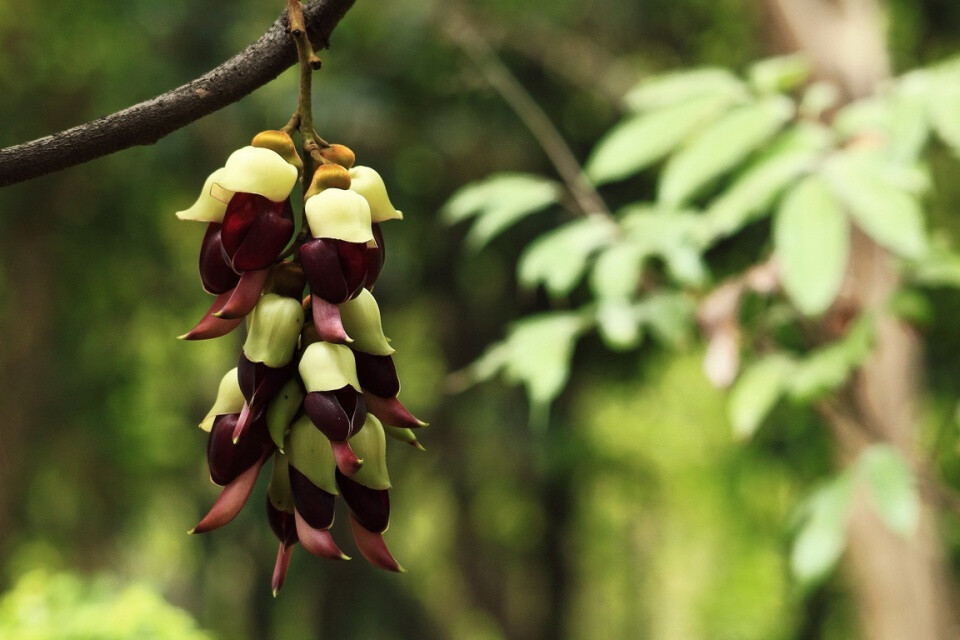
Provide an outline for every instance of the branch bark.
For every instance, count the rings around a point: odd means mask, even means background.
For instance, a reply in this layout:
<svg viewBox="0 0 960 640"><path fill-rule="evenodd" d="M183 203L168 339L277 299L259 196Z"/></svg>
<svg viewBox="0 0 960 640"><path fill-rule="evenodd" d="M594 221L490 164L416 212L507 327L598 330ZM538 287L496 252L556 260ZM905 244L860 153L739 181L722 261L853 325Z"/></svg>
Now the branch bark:
<svg viewBox="0 0 960 640"><path fill-rule="evenodd" d="M0 186L10 185L74 166L133 146L153 144L165 136L240 99L273 79L297 60L296 49L287 32L287 16L285 11L264 35L237 55L193 81L158 96L96 120L28 142L0 149ZM327 48L330 34L356 0L313 0L302 7L307 31L314 48Z"/></svg>

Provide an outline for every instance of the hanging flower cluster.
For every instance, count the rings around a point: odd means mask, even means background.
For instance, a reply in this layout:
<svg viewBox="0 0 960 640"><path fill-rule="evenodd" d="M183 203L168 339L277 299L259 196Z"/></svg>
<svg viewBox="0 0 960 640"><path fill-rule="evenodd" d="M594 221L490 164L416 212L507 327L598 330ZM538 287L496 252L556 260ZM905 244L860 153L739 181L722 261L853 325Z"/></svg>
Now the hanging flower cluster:
<svg viewBox="0 0 960 640"><path fill-rule="evenodd" d="M348 559L331 536L336 496L342 496L348 508L352 535L361 554L372 563L390 571L403 571L382 540L390 512L385 446L386 435L421 449L413 430L424 425L396 399L400 386L392 358L393 350L383 332L379 308L371 292L383 266L385 254L380 222L403 217L393 206L377 171L353 164L353 152L341 145L329 145L313 156L322 160L309 180L304 177L303 227L298 237L290 195L304 168L292 138L283 130L258 133L251 145L233 152L224 166L209 176L196 203L176 216L209 224L200 248L199 269L203 288L215 298L203 318L182 339L195 340L224 336L246 321L246 338L236 366L224 375L213 406L200 425L208 433L207 456L210 479L223 488L216 502L191 533L209 532L230 522L244 506L263 467L272 459L266 518L280 543L272 583L274 595L282 585L296 542L322 558Z"/></svg>

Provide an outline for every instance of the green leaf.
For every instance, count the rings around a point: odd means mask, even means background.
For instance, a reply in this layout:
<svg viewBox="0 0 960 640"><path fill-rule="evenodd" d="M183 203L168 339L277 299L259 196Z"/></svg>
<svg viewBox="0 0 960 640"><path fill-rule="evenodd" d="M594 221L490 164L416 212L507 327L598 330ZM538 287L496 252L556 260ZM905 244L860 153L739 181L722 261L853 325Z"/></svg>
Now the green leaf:
<svg viewBox="0 0 960 640"><path fill-rule="evenodd" d="M872 97L854 102L844 107L838 111L832 122L832 126L842 140L847 140L854 137L869 133L881 134L889 128L890 118L890 106L888 101L879 97Z"/></svg>
<svg viewBox="0 0 960 640"><path fill-rule="evenodd" d="M656 293L647 297L635 307L638 317L648 328L653 337L665 346L675 349L683 348L690 342L695 310L693 302L683 294L675 293Z"/></svg>
<svg viewBox="0 0 960 640"><path fill-rule="evenodd" d="M771 145L768 151L763 154L724 191L713 201L706 213L711 239L727 236L768 213L784 189L795 181L800 175L814 167L817 161L830 146L831 138L829 131L821 125L799 124L782 133Z"/></svg>
<svg viewBox="0 0 960 640"><path fill-rule="evenodd" d="M818 315L830 307L838 292L846 269L849 243L849 224L846 216L820 176L809 176L792 189L785 198L774 220L773 229L774 244L785 292L800 311L807 315Z"/></svg>
<svg viewBox="0 0 960 640"><path fill-rule="evenodd" d="M569 223L539 237L521 255L518 266L518 277L523 286L534 287L542 283L550 295L556 297L564 296L574 288L584 272L589 258L598 250L612 241L616 233L616 227L607 220L597 216L590 216Z"/></svg>
<svg viewBox="0 0 960 640"><path fill-rule="evenodd" d="M960 88L955 80L948 82L932 83L935 90L929 94L929 106L930 116L933 128L939 137L952 149L955 154L960 154Z"/></svg>
<svg viewBox="0 0 960 640"><path fill-rule="evenodd" d="M635 306L626 300L618 299L602 301L597 310L596 318L598 323L600 335L607 347L615 351L624 351L634 348L639 345L643 337L643 333L639 315Z"/></svg>
<svg viewBox="0 0 960 640"><path fill-rule="evenodd" d="M800 115L811 120L820 119L824 113L838 105L841 99L841 92L835 83L823 81L811 83L804 92L798 110Z"/></svg>
<svg viewBox="0 0 960 640"><path fill-rule="evenodd" d="M772 354L761 359L745 370L737 380L731 391L728 406L729 417L733 427L734 436L739 439L747 439L752 436L783 394L787 378L795 368L795 363L784 354Z"/></svg>
<svg viewBox="0 0 960 640"><path fill-rule="evenodd" d="M455 193L442 208L442 219L450 225L474 217L478 218L467 235L467 243L474 249L479 249L492 239L518 221L559 201L562 191L558 183L534 175L514 173L498 173L480 181L469 184Z"/></svg>
<svg viewBox="0 0 960 640"><path fill-rule="evenodd" d="M922 151L929 137L931 124L929 115L928 98L930 93L929 76L924 70L918 70L905 75L898 79L896 92L891 98L890 121L887 133L891 156L896 161L902 163L915 161Z"/></svg>
<svg viewBox="0 0 960 640"><path fill-rule="evenodd" d="M858 225L878 243L896 253L906 257L918 258L927 251L927 239L922 212L919 203L910 193L891 183L877 155L861 152L839 152L824 163L822 174L833 191L848 208Z"/></svg>
<svg viewBox="0 0 960 640"><path fill-rule="evenodd" d="M930 251L914 264L908 274L909 280L917 285L929 287L947 287L960 288L960 255L947 247L934 244Z"/></svg>
<svg viewBox="0 0 960 640"><path fill-rule="evenodd" d="M842 339L815 350L797 363L797 367L788 381L787 392L791 399L802 404L807 404L840 387L845 383L853 369L861 364L872 350L874 339L874 326L871 316L861 316L854 323Z"/></svg>
<svg viewBox="0 0 960 640"><path fill-rule="evenodd" d="M789 92L803 84L810 77L811 67L808 61L804 56L797 54L789 55L765 59L755 63L750 68L747 75L752 88L759 93L766 93Z"/></svg>
<svg viewBox="0 0 960 640"><path fill-rule="evenodd" d="M640 111L666 107L704 96L723 96L734 99L745 99L748 93L743 82L728 70L719 68L704 68L688 71L682 71L664 74L652 77L643 81L630 90L624 98L626 104L631 110Z"/></svg>
<svg viewBox="0 0 960 640"><path fill-rule="evenodd" d="M833 568L844 550L846 522L853 492L853 482L849 474L843 474L812 495L802 507L804 522L793 542L790 558L791 571L797 579L806 586L813 585L823 579Z"/></svg>
<svg viewBox="0 0 960 640"><path fill-rule="evenodd" d="M626 241L613 245L603 251L594 264L590 279L591 287L596 297L601 300L629 298L636 294L645 258L650 254L649 248L639 243Z"/></svg>
<svg viewBox="0 0 960 640"><path fill-rule="evenodd" d="M889 445L878 444L870 447L862 453L858 461L858 468L868 489L871 506L891 530L903 536L911 535L918 525L920 504L913 474L909 466L898 451Z"/></svg>
<svg viewBox="0 0 960 640"><path fill-rule="evenodd" d="M663 256L669 277L679 284L691 287L701 287L706 283L708 276L706 265L702 259L699 251L690 245L681 245L664 251Z"/></svg>
<svg viewBox="0 0 960 640"><path fill-rule="evenodd" d="M659 201L669 208L679 207L714 179L734 168L774 135L793 114L794 106L790 100L781 96L774 96L753 104L737 107L714 123L673 156L666 164L659 184Z"/></svg>
<svg viewBox="0 0 960 640"><path fill-rule="evenodd" d="M586 174L597 184L620 180L636 173L661 159L683 142L694 132L717 118L734 103L730 95L705 95L677 105L673 105L648 113L633 116L619 123L602 138L594 149L585 167Z"/></svg>

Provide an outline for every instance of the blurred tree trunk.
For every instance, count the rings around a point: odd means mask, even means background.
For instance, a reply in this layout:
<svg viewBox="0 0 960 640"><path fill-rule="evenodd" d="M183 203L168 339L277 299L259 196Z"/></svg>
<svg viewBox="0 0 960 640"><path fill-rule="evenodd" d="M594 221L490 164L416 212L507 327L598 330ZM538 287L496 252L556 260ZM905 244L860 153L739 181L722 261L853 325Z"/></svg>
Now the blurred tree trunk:
<svg viewBox="0 0 960 640"><path fill-rule="evenodd" d="M944 563L944 552L934 508L925 504L917 532L907 540L886 529L860 494L849 523L847 566L864 637L868 640L943 640L957 637L958 628L952 608L954 589ZM918 427L915 412L918 389L920 348L914 331L888 314L881 314L877 325L876 350L827 416L836 436L839 464L844 467L855 461L862 449L879 440L898 448L913 465L919 478L932 479L928 463L918 450ZM802 50L812 59L818 77L838 83L848 101L868 94L891 72L884 31L884 14L878 0L764 0L774 44L780 52ZM859 231L852 236L850 264L840 298L825 323L824 336L843 328L853 313L863 310L879 310L898 284L892 256Z"/></svg>

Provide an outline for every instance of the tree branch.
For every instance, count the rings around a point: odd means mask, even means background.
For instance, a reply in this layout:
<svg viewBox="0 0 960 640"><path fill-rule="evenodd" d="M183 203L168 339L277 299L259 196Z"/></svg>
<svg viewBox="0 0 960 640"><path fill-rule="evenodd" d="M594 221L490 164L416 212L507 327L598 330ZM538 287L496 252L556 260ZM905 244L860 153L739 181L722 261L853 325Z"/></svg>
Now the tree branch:
<svg viewBox="0 0 960 640"><path fill-rule="evenodd" d="M58 133L0 150L0 186L17 183L73 166L134 146L153 144L165 136L240 99L273 79L297 60L296 49L287 32L287 16L285 11L263 36L240 53L197 79L163 94L112 114ZM332 31L353 4L355 0L313 0L302 7L308 36L315 47L326 48Z"/></svg>

